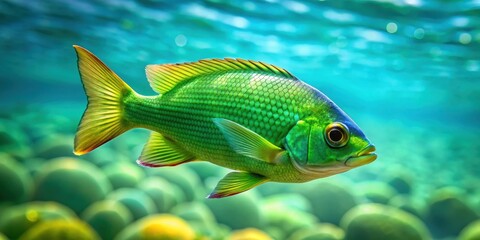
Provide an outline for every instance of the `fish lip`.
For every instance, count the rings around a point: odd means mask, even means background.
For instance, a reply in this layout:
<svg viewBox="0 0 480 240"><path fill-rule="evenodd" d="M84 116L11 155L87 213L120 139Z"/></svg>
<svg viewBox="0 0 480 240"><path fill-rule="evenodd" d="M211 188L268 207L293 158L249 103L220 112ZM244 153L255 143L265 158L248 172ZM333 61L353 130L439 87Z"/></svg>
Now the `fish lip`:
<svg viewBox="0 0 480 240"><path fill-rule="evenodd" d="M373 153L376 149L374 145L369 145L360 151L354 156L348 158L344 161L344 165L350 167L356 167L364 165L372 162L377 159L377 154Z"/></svg>
<svg viewBox="0 0 480 240"><path fill-rule="evenodd" d="M290 159L293 165L297 170L303 174L313 177L317 178L320 177L324 177L329 176L346 171L345 167L344 166L340 164L326 167L321 167L317 168L309 166L305 166L300 164L296 161L294 159Z"/></svg>

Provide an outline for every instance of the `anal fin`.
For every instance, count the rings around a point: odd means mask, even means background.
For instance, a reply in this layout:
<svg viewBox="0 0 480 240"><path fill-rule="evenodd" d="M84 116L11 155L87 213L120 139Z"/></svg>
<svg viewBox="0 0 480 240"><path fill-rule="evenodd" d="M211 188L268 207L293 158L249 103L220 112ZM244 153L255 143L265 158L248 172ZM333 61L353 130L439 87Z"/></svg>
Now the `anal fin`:
<svg viewBox="0 0 480 240"><path fill-rule="evenodd" d="M151 136L145 145L142 151L141 155L137 161L137 163L143 166L150 167L175 166L185 162L194 160L195 158L192 154L187 151L174 142L165 137L161 134L156 132L152 132Z"/></svg>
<svg viewBox="0 0 480 240"><path fill-rule="evenodd" d="M230 172L222 179L219 182L212 193L207 198L221 198L234 195L240 193L244 192L270 180L267 177L260 175L248 172Z"/></svg>

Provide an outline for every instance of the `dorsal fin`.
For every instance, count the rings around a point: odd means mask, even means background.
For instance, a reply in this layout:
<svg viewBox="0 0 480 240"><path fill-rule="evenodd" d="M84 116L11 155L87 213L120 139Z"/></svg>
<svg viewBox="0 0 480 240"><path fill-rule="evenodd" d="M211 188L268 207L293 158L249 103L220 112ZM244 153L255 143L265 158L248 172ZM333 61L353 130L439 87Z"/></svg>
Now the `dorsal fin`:
<svg viewBox="0 0 480 240"><path fill-rule="evenodd" d="M175 87L181 81L205 74L210 74L218 72L225 72L235 70L249 70L255 72L269 73L290 79L298 79L285 69L277 67L273 65L251 60L224 58L226 59L207 59L196 62L183 63L179 64L169 64L147 65L146 70L146 74L152 88L158 93L163 94Z"/></svg>

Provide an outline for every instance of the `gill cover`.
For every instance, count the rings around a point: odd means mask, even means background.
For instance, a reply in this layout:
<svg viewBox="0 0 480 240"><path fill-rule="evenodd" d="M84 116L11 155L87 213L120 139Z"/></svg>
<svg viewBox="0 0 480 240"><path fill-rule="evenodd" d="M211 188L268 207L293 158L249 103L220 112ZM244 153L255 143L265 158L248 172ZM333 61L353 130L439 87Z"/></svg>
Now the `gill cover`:
<svg viewBox="0 0 480 240"><path fill-rule="evenodd" d="M300 166L315 165L329 165L327 164L336 161L333 157L328 155L328 147L325 142L324 135L324 129L314 122L306 120L300 120L289 132L286 137L286 147L288 150L292 159Z"/></svg>

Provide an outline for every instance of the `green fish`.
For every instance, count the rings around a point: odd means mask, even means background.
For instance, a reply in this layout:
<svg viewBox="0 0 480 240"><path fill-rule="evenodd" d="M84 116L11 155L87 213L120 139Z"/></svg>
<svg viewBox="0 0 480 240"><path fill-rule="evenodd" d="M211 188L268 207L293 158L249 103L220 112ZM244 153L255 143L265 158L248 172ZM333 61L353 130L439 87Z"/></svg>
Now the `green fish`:
<svg viewBox="0 0 480 240"><path fill-rule="evenodd" d="M146 66L146 74L151 87L157 92L158 96L143 96L137 93L91 52L79 46L74 46L77 54L80 75L88 100L88 104L77 131L74 146L74 154L81 155L87 153L128 130L135 128L145 128L153 131L136 163L149 167L173 166L193 161L205 161L234 170L221 179L208 198L220 198L240 193L266 182L277 182L300 183L344 172L376 160L375 148L356 124L337 106L321 92L298 79L286 70L273 65L251 60L235 59L211 59L188 63L151 65Z"/></svg>

